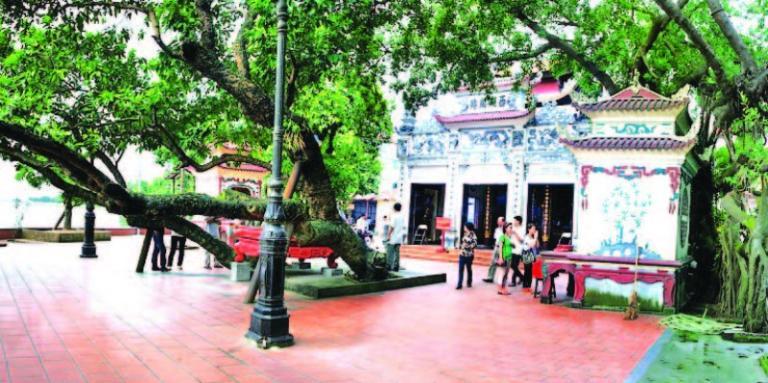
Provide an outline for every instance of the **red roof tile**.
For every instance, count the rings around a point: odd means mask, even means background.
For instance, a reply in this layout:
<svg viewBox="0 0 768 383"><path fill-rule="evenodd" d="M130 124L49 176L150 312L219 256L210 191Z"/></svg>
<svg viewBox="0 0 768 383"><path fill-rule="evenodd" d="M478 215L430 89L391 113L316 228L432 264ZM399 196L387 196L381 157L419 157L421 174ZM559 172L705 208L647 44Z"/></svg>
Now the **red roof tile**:
<svg viewBox="0 0 768 383"><path fill-rule="evenodd" d="M572 139L561 138L560 141L567 146L583 149L608 150L620 150L624 149L645 150L669 150L682 149L687 147L694 143L695 139L687 141L671 137L588 137L590 138Z"/></svg>
<svg viewBox="0 0 768 383"><path fill-rule="evenodd" d="M480 113L462 114L448 117L444 116L436 115L435 118L439 123L454 123L467 122L486 121L510 119L524 117L530 114L530 112L526 110L508 110L506 111L490 112Z"/></svg>

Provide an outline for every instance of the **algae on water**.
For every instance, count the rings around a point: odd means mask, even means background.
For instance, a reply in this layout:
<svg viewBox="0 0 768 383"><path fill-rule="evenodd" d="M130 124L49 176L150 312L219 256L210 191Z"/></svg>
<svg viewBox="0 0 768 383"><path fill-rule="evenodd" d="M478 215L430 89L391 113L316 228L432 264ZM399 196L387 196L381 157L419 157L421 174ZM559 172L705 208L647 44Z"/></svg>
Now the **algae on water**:
<svg viewBox="0 0 768 383"><path fill-rule="evenodd" d="M740 328L735 324L719 322L714 320L685 314L674 314L676 315L671 315L661 320L661 324L671 329L688 333L692 333L716 335L721 334L723 331Z"/></svg>

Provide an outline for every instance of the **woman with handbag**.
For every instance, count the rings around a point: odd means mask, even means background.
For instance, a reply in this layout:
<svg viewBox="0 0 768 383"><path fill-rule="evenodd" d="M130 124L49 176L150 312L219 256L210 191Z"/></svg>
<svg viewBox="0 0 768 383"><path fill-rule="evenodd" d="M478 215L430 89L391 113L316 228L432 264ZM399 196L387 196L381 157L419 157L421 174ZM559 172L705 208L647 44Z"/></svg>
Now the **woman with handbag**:
<svg viewBox="0 0 768 383"><path fill-rule="evenodd" d="M504 229L504 233L501 238L500 245L501 256L498 260L502 263L498 266L504 266L504 273L497 293L500 295L510 295L510 294L506 287L507 279L509 275L512 262L513 255L514 243L512 238L514 229L512 223L507 223Z"/></svg>
<svg viewBox="0 0 768 383"><path fill-rule="evenodd" d="M477 246L477 237L474 231L474 225L469 222L464 225L464 235L462 240L460 256L459 257L459 268L458 283L456 288L457 290L462 289L464 269L466 268L467 272L467 287L472 287L472 264L474 257L474 251Z"/></svg>
<svg viewBox="0 0 768 383"><path fill-rule="evenodd" d="M532 281L532 266L538 254L539 249L538 232L536 226L532 223L528 223L527 230L523 243L523 247L522 258L524 265L523 290L529 293Z"/></svg>

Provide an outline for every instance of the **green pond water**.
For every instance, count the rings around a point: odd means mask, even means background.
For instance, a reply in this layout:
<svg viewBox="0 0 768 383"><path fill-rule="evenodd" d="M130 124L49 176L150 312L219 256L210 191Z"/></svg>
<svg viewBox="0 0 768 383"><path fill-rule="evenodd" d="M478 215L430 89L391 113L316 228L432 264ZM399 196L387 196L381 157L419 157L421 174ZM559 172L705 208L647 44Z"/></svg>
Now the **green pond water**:
<svg viewBox="0 0 768 383"><path fill-rule="evenodd" d="M764 355L768 355L768 344L759 344L737 343L724 340L718 335L704 335L681 332L674 332L670 341L665 344L657 357L649 367L639 382L725 382L729 383L746 382L768 382L768 377L761 367L759 359Z"/></svg>

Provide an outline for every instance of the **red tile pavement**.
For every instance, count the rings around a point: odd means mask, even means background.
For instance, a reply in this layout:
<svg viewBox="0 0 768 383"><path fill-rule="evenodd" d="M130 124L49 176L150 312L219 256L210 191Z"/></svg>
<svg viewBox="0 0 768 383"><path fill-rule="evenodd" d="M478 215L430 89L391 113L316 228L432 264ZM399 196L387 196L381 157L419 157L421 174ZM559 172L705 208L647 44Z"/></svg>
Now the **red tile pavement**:
<svg viewBox="0 0 768 383"><path fill-rule="evenodd" d="M185 273L138 275L132 272L140 244L138 236L98 244L100 259L78 259L79 245L16 244L0 249L0 382L244 382L588 382L622 382L662 331L656 317L644 316L633 322L623 321L620 313L589 311L541 304L518 291L508 298L496 295L494 286L477 281L474 288L455 291L455 264L404 259L406 268L449 272L449 283L377 294L313 301L289 293L287 299L296 345L290 348L261 351L244 339L252 307L240 303L246 284L230 282L224 270L211 273L202 269L201 251L188 251ZM484 275L484 268L476 267L475 276Z"/></svg>

